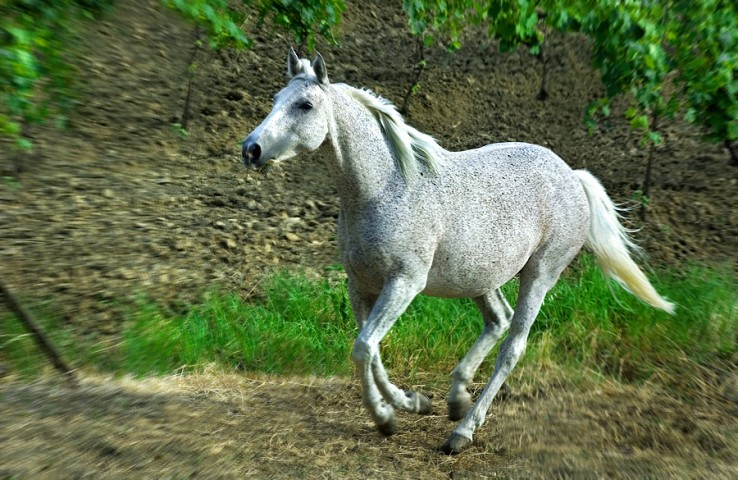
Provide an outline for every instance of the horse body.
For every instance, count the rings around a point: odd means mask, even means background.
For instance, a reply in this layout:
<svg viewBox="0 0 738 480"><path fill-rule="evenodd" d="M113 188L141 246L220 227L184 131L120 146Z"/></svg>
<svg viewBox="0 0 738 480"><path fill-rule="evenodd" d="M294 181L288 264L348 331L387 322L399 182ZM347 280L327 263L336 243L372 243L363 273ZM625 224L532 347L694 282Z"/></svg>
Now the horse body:
<svg viewBox="0 0 738 480"><path fill-rule="evenodd" d="M589 222L588 204L580 183L569 167L549 150L530 144L510 143L496 145L466 152L442 152L446 164L453 166L439 176L424 173L398 195L379 194L365 202L342 201L339 235L344 264L349 274L361 282L363 288L378 294L389 276L410 268L427 277L423 294L444 297L479 297L505 283L521 270L531 256L545 244L559 243L579 249L586 239ZM416 261L409 265L408 252L413 252ZM556 210L540 208L541 205L556 205ZM352 194L339 191L342 199ZM553 225L566 225L565 230Z"/></svg>
<svg viewBox="0 0 738 480"><path fill-rule="evenodd" d="M286 159L303 151L321 149L330 162L332 175L341 203L338 229L339 245L348 280L349 295L359 330L352 354L361 378L363 402L382 434L391 435L396 429L394 409L428 414L431 400L418 392L403 392L390 381L379 354L379 343L416 295L421 293L443 297L473 297L486 324L482 334L452 373L452 384L448 398L449 418L461 420L442 449L450 454L459 452L471 443L474 431L481 426L493 398L524 351L529 331L545 296L585 242L593 249L604 271L649 304L670 312L674 307L658 295L627 253L633 246L617 219L616 209L597 180L586 171L574 171L549 149L524 143L497 144L463 152L446 152L430 137L406 125L394 108L366 91L328 82L325 64L320 56L312 63L300 59L291 51L288 60L289 84L276 96L273 111L243 142L243 159L249 167ZM467 388L483 359L507 330L511 331L502 344L493 375L475 404ZM519 297L514 312L498 288L519 273L520 279Z"/></svg>

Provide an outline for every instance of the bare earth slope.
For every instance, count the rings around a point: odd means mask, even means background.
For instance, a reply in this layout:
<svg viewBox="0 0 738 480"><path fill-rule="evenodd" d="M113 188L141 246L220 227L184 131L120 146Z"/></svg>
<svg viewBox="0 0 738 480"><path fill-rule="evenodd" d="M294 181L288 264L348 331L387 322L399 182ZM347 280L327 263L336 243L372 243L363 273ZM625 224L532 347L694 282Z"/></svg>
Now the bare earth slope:
<svg viewBox="0 0 738 480"><path fill-rule="evenodd" d="M122 317L110 303L144 293L159 301L190 300L216 285L245 294L250 291L263 273L277 267L318 269L337 262L335 228L338 205L321 157L306 154L265 175L245 170L239 159L239 142L270 112L272 95L284 85L286 39L256 31L257 45L252 51L199 54L190 134L183 139L172 126L182 114L193 30L154 1L126 0L103 21L90 24L75 43L81 76L79 103L66 130L34 129L35 155L21 163L22 171L15 174L13 157L0 154L0 170L19 181L0 183L0 254L4 279L24 295L39 300L53 298L68 320L113 333ZM617 201L626 201L643 177L645 152L638 148L638 138L618 115L590 136L582 122L584 107L602 90L595 72L591 71L586 43L579 38L551 40L550 100L536 101L540 66L525 51L503 55L482 34L468 38L463 49L451 55L438 47L429 53L428 68L410 111L408 122L438 138L449 149L466 149L497 141L526 141L549 146L575 168L587 168L600 178ZM738 170L727 165L727 154L718 147L701 142L697 132L679 123L666 125L666 146L657 152L650 219L638 236L653 263L699 259L735 262L738 245L738 214L733 204L738 195ZM373 89L399 105L412 77L413 42L406 32L403 12L371 1L349 10L342 28L341 47L322 46L331 79Z"/></svg>

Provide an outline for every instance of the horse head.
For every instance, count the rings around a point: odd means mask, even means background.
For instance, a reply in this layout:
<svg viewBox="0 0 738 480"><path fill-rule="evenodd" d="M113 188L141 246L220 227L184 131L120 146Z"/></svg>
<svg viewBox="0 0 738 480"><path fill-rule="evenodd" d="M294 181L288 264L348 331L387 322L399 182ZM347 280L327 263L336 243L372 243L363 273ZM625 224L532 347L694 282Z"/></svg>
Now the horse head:
<svg viewBox="0 0 738 480"><path fill-rule="evenodd" d="M279 161L288 159L302 152L315 150L322 145L329 131L329 111L328 100L325 89L329 84L325 62L319 53L311 64L307 59L299 59L293 49L289 50L287 68L289 80L287 86L274 96L274 104L271 112L254 131L250 133L242 143L242 156L244 164L249 167L258 168L270 161Z"/></svg>

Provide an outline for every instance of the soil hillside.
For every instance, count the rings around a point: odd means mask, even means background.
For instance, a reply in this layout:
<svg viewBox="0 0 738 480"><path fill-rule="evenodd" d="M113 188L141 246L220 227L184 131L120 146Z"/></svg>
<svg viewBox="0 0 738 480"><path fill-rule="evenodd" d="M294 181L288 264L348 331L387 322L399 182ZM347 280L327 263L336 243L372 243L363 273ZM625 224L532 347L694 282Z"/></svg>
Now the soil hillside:
<svg viewBox="0 0 738 480"><path fill-rule="evenodd" d="M320 155L303 155L265 174L246 170L240 161L240 141L270 112L272 95L283 86L288 39L268 29L251 31L257 46L244 52L199 52L192 102L192 117L186 137L174 125L182 115L194 29L155 1L125 0L103 20L84 25L70 54L80 70L79 101L66 129L37 128L32 131L36 154L19 162L6 151L0 156L0 171L15 178L0 183L0 255L3 278L23 296L36 300L53 300L66 319L100 331L114 332L121 319L119 301L143 294L163 303L195 300L204 290L219 287L247 295L265 272L278 268L317 270L337 262L335 227L338 210L337 198ZM616 108L611 120L590 135L582 122L585 105L603 93L600 81L590 66L587 41L576 37L550 39L550 98L544 102L536 99L541 72L539 63L524 51L502 54L484 34L469 34L461 50L451 54L438 47L430 50L419 94L412 98L408 121L450 149L464 149L501 141L526 141L550 147L575 168L587 168L600 178L616 201L627 202L643 177L646 154ZM665 145L656 152L653 189L648 219L636 236L653 265L698 260L735 262L738 243L738 169L729 167L726 151L702 141L697 130L675 120L665 126ZM333 80L371 89L399 105L413 77L414 45L400 7L372 0L349 7L340 31L341 46L319 45Z"/></svg>

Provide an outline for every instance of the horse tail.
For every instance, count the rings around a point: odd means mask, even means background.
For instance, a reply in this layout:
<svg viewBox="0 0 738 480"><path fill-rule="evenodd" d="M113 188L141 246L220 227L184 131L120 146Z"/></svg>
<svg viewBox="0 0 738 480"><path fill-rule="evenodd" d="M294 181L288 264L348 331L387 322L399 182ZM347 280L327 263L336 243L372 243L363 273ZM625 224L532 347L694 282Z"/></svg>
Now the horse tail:
<svg viewBox="0 0 738 480"><path fill-rule="evenodd" d="M626 228L620 223L617 208L609 197L601 184L595 177L585 170L575 170L575 174L582 184L590 206L590 228L586 245L594 252L601 268L607 277L612 278L628 291L649 305L673 314L675 305L659 295L647 278L630 256L630 251L640 251L639 247L630 239Z"/></svg>

